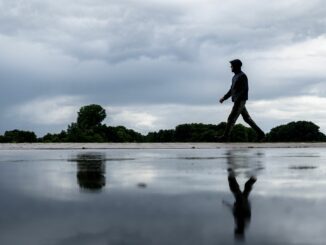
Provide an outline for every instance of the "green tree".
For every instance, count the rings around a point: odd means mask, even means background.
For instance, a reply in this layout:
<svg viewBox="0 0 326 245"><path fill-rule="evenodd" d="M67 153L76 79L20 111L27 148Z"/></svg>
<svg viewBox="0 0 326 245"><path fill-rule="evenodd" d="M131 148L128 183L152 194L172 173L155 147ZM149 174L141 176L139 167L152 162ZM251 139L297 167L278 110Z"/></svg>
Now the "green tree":
<svg viewBox="0 0 326 245"><path fill-rule="evenodd" d="M244 125L240 124L236 124L233 128L231 132L230 139L231 142L253 142L257 140L257 133L251 128L245 127Z"/></svg>
<svg viewBox="0 0 326 245"><path fill-rule="evenodd" d="M93 104L81 107L78 113L76 124L74 122L68 125L66 141L71 142L104 142L103 133L100 129L103 125L100 123L105 119L106 115L106 111L100 105Z"/></svg>
<svg viewBox="0 0 326 245"><path fill-rule="evenodd" d="M6 141L4 136L2 135L0 135L0 143L5 143Z"/></svg>
<svg viewBox="0 0 326 245"><path fill-rule="evenodd" d="M177 142L187 142L191 141L192 137L192 132L191 125L189 124L181 124L183 125L178 125L175 130L175 137Z"/></svg>
<svg viewBox="0 0 326 245"><path fill-rule="evenodd" d="M211 142L215 141L215 136L223 133L226 124L225 123L221 123L218 125L207 124L197 123L194 123L190 124L186 124L178 125L175 130L175 141L178 142Z"/></svg>
<svg viewBox="0 0 326 245"><path fill-rule="evenodd" d="M100 106L101 105L92 104L85 106L81 107L78 113L77 122L77 126L82 129L92 129L96 127L101 125L101 123L106 117L106 113L105 109Z"/></svg>
<svg viewBox="0 0 326 245"><path fill-rule="evenodd" d="M68 125L66 141L69 142L105 142L104 138L97 132L96 128L92 129L84 129L79 127L77 123L70 123L72 124Z"/></svg>
<svg viewBox="0 0 326 245"><path fill-rule="evenodd" d="M67 140L67 133L63 130L62 129L61 133L57 134L54 134L48 133L41 138L40 141L43 142L66 142Z"/></svg>
<svg viewBox="0 0 326 245"><path fill-rule="evenodd" d="M241 124L236 124L233 128L231 132L230 139L231 142L248 142L248 134L246 128L246 127Z"/></svg>
<svg viewBox="0 0 326 245"><path fill-rule="evenodd" d="M175 140L175 130L173 129L169 129L171 130L160 130L157 132L149 132L144 138L145 141L148 142L174 142Z"/></svg>
<svg viewBox="0 0 326 245"><path fill-rule="evenodd" d="M111 133L107 135L108 137L108 141L119 142L142 142L143 140L142 141L143 136L139 133L134 131L135 130L128 129L123 126L119 126L115 127L107 127L110 129L107 131Z"/></svg>

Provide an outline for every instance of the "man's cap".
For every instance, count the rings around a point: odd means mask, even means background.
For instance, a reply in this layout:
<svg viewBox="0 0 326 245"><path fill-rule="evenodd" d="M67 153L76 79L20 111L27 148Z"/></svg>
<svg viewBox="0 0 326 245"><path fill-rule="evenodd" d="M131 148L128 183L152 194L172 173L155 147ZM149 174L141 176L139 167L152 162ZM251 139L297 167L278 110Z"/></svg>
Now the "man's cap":
<svg viewBox="0 0 326 245"><path fill-rule="evenodd" d="M233 59L235 60L230 61L231 65L235 67L241 67L242 65L242 64L241 60L237 59Z"/></svg>

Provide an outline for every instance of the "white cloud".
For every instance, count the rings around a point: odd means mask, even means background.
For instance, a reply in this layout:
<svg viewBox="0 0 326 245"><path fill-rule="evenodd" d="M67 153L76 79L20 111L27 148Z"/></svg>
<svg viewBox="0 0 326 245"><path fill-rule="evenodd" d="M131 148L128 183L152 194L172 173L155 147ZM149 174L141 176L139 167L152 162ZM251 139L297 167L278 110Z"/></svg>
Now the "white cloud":
<svg viewBox="0 0 326 245"><path fill-rule="evenodd" d="M60 97L46 98L38 98L34 100L18 105L14 106L7 111L7 116L30 123L37 125L58 125L68 124L76 120L77 112L81 103L81 98L72 96L58 96Z"/></svg>
<svg viewBox="0 0 326 245"><path fill-rule="evenodd" d="M315 38L305 40L291 44L283 45L267 50L256 52L248 52L244 55L253 62L254 66L257 66L266 73L271 75L275 78L286 78L288 79L302 77L306 78L310 76L315 77L317 76L325 78L323 69L326 58L326 35L322 35Z"/></svg>
<svg viewBox="0 0 326 245"><path fill-rule="evenodd" d="M135 108L128 109L130 108L121 109L121 111L117 111L119 110L115 108L110 109L109 107L108 111L111 111L113 117L112 118L112 124L119 125L124 125L126 124L133 125L134 128L140 130L147 128L147 129L151 129L156 128L155 125L159 119L158 117L150 114L151 113L141 111L140 107L139 109Z"/></svg>
<svg viewBox="0 0 326 245"><path fill-rule="evenodd" d="M223 105L219 107L210 105L193 106L176 104L170 104L164 105L142 105L118 107L107 107L108 119L104 122L109 125L123 125L145 134L151 131L156 131L162 129L174 129L178 124L189 123L207 123L214 124L218 123L227 117L227 107Z"/></svg>
<svg viewBox="0 0 326 245"><path fill-rule="evenodd" d="M325 133L326 131L326 121L325 112L326 102L326 98L322 97L314 96L298 96L294 97L288 97L271 100L267 100L255 101L248 104L258 119L263 122L264 125L268 125L267 129L292 121L311 121L320 126L320 130Z"/></svg>

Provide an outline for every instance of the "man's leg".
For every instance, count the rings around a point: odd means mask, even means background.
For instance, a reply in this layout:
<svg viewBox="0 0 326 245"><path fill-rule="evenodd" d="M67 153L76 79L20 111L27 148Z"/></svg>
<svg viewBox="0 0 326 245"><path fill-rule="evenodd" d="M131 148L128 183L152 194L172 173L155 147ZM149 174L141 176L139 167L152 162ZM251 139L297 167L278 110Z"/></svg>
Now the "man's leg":
<svg viewBox="0 0 326 245"><path fill-rule="evenodd" d="M226 139L230 136L231 131L235 123L242 111L245 105L245 101L239 101L234 103L232 110L228 118L226 127L224 133L223 137Z"/></svg>
<svg viewBox="0 0 326 245"><path fill-rule="evenodd" d="M228 178L229 187L235 198L237 200L241 197L242 193L239 186L237 181L234 175L229 175Z"/></svg>
<svg viewBox="0 0 326 245"><path fill-rule="evenodd" d="M246 198L248 198L249 195L255 182L257 181L256 177L252 176L253 177L250 177L248 181L245 183L245 187L243 192L243 196Z"/></svg>
<svg viewBox="0 0 326 245"><path fill-rule="evenodd" d="M244 106L242 110L241 114L245 122L249 124L251 127L252 128L255 130L258 135L258 139L263 139L265 137L265 133L260 129L250 116L245 106Z"/></svg>

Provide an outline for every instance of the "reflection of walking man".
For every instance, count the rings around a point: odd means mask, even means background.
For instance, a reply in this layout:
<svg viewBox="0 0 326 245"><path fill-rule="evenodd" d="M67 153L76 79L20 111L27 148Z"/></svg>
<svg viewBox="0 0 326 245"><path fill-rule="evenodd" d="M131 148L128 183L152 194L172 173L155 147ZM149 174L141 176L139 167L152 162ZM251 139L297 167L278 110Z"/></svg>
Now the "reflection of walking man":
<svg viewBox="0 0 326 245"><path fill-rule="evenodd" d="M231 112L228 118L226 127L223 136L219 137L218 141L228 141L231 131L234 125L240 114L241 114L245 122L249 124L256 132L258 136L258 141L261 141L265 136L264 132L260 129L252 119L249 114L245 106L246 102L248 99L248 80L246 74L241 70L242 62L238 59L230 61L231 65L231 71L235 74L232 79L232 84L230 90L219 100L221 104L226 100L231 97L234 104Z"/></svg>
<svg viewBox="0 0 326 245"><path fill-rule="evenodd" d="M225 205L230 207L234 216L235 224L235 230L234 230L236 238L241 240L244 239L245 235L245 229L248 224L249 224L251 217L251 209L250 204L248 198L253 186L256 181L256 177L250 177L248 181L245 184L243 193L242 191L241 191L237 181L234 175L235 174L230 173L228 177L229 187L235 198L235 201L233 207L229 204L226 202L224 202Z"/></svg>

